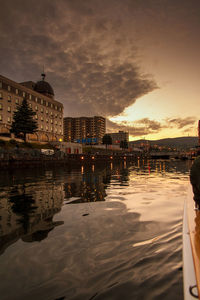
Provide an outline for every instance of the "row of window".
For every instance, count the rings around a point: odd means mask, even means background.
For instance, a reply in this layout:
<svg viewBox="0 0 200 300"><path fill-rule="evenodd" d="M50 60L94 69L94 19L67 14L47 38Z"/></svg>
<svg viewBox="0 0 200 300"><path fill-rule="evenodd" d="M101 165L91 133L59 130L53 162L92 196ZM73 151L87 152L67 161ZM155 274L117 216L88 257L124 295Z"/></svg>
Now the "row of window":
<svg viewBox="0 0 200 300"><path fill-rule="evenodd" d="M62 107L59 106L49 102L45 100L32 95L27 93L23 91L20 91L20 94L19 91L16 87L15 89L15 94L23 97L23 98L27 97L30 100L32 100L46 106L46 107L50 107L61 112L62 111ZM8 92L11 92L11 86L8 85L7 88ZM3 99L3 94L4 93L0 92L0 99ZM0 82L0 89L2 89L3 85L2 86L2 82ZM9 99L7 100L11 101L11 97L9 94ZM12 88L12 92L14 92L13 90Z"/></svg>
<svg viewBox="0 0 200 300"><path fill-rule="evenodd" d="M49 129L52 133L54 130L55 133L60 132L58 133L62 134L62 130L61 129L53 128L53 126L49 127L50 126L46 125L46 131L49 131ZM11 123L11 117L8 117L7 120L8 123ZM45 127L42 123L40 126L40 127L42 131ZM3 117L0 113L0 121L3 121Z"/></svg>
<svg viewBox="0 0 200 300"><path fill-rule="evenodd" d="M52 111L50 114L50 116L53 118L57 118L58 116L58 114L56 114L54 115ZM11 106L8 106L7 109L8 112L11 112ZM0 110L3 110L3 105L4 104L0 103ZM44 111L43 106L41 109L41 113L45 112ZM38 106L35 106L35 110L38 111ZM49 113L49 112L47 109L46 112L47 116ZM60 120L62 117L61 113L59 116ZM32 108L31 102L29 105L30 108ZM17 109L13 110L16 111L17 111Z"/></svg>

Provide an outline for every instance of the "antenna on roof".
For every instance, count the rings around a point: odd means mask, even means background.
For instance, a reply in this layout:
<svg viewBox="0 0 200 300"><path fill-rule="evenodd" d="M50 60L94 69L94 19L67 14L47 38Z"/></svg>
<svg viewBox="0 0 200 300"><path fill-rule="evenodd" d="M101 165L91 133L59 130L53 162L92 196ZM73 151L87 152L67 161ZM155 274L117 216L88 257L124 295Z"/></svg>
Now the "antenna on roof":
<svg viewBox="0 0 200 300"><path fill-rule="evenodd" d="M42 77L43 82L46 76L44 69L44 64L43 66L43 71L41 75Z"/></svg>

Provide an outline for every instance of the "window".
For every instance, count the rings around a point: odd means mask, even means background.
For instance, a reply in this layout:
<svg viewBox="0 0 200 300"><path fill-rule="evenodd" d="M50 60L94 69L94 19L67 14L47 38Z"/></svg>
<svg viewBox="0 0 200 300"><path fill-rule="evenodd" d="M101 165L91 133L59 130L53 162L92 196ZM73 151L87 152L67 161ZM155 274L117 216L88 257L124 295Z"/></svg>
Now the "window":
<svg viewBox="0 0 200 300"><path fill-rule="evenodd" d="M48 101L46 101L46 105L48 108Z"/></svg>
<svg viewBox="0 0 200 300"><path fill-rule="evenodd" d="M53 108L53 104L51 102L51 108Z"/></svg>
<svg viewBox="0 0 200 300"><path fill-rule="evenodd" d="M41 124L41 128L43 131L43 124Z"/></svg>
<svg viewBox="0 0 200 300"><path fill-rule="evenodd" d="M8 102L11 102L11 97L12 96L8 95Z"/></svg>
<svg viewBox="0 0 200 300"><path fill-rule="evenodd" d="M11 121L11 117L8 117L7 120L9 124Z"/></svg>
<svg viewBox="0 0 200 300"><path fill-rule="evenodd" d="M43 106L41 109L41 113L45 112L44 111Z"/></svg>
<svg viewBox="0 0 200 300"><path fill-rule="evenodd" d="M55 110L57 110L57 106L55 106Z"/></svg>
<svg viewBox="0 0 200 300"><path fill-rule="evenodd" d="M59 115L55 114L55 118L57 118L57 116Z"/></svg>
<svg viewBox="0 0 200 300"><path fill-rule="evenodd" d="M16 105L17 104L19 104L19 99L17 97L15 100Z"/></svg>
<svg viewBox="0 0 200 300"><path fill-rule="evenodd" d="M30 93L29 95L29 99L31 100L32 99L32 95Z"/></svg>
<svg viewBox="0 0 200 300"><path fill-rule="evenodd" d="M46 126L46 130L48 131L48 126Z"/></svg>
<svg viewBox="0 0 200 300"><path fill-rule="evenodd" d="M51 124L53 124L53 120L51 118Z"/></svg>
<svg viewBox="0 0 200 300"><path fill-rule="evenodd" d="M8 88L8 91L11 91L11 88L8 84L7 90Z"/></svg>
<svg viewBox="0 0 200 300"><path fill-rule="evenodd" d="M4 93L0 92L0 99L3 99L3 94Z"/></svg>
<svg viewBox="0 0 200 300"><path fill-rule="evenodd" d="M57 119L55 122L56 126L57 124Z"/></svg>
<svg viewBox="0 0 200 300"><path fill-rule="evenodd" d="M46 114L48 114L48 110L46 110Z"/></svg>
<svg viewBox="0 0 200 300"><path fill-rule="evenodd" d="M17 88L15 91L18 96L18 92L19 92Z"/></svg>
<svg viewBox="0 0 200 300"><path fill-rule="evenodd" d="M51 116L53 116L53 113L51 111Z"/></svg>
<svg viewBox="0 0 200 300"><path fill-rule="evenodd" d="M36 96L35 98L35 102L38 102L38 98Z"/></svg>
<svg viewBox="0 0 200 300"><path fill-rule="evenodd" d="M3 119L1 114L0 117L0 121L4 120Z"/></svg>
<svg viewBox="0 0 200 300"><path fill-rule="evenodd" d="M24 98L26 97L26 93L24 91L22 94Z"/></svg>
<svg viewBox="0 0 200 300"><path fill-rule="evenodd" d="M43 104L43 99L41 99L41 104Z"/></svg>
<svg viewBox="0 0 200 300"><path fill-rule="evenodd" d="M38 110L38 106L36 104L35 108L36 112Z"/></svg>
<svg viewBox="0 0 200 300"><path fill-rule="evenodd" d="M37 113L35 116L36 121L38 118Z"/></svg>
<svg viewBox="0 0 200 300"><path fill-rule="evenodd" d="M41 117L41 121L45 120L44 119L42 115Z"/></svg>
<svg viewBox="0 0 200 300"><path fill-rule="evenodd" d="M11 112L11 106L8 106L7 111L10 112Z"/></svg>
<svg viewBox="0 0 200 300"><path fill-rule="evenodd" d="M50 122L48 121L50 120L46 119L46 123Z"/></svg>
<svg viewBox="0 0 200 300"><path fill-rule="evenodd" d="M53 131L53 127L51 125L51 131Z"/></svg>
<svg viewBox="0 0 200 300"><path fill-rule="evenodd" d="M0 88L2 88L2 82L0 82Z"/></svg>
<svg viewBox="0 0 200 300"><path fill-rule="evenodd" d="M32 108L32 104L30 102L29 104L29 108Z"/></svg>

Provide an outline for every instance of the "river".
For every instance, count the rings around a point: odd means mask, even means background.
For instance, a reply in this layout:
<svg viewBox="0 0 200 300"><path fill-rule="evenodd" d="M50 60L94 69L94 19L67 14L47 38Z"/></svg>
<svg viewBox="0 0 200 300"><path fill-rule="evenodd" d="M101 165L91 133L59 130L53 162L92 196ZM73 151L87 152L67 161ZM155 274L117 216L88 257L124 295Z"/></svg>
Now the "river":
<svg viewBox="0 0 200 300"><path fill-rule="evenodd" d="M187 192L189 181L189 171L192 161L152 160L139 160L129 164L125 162L98 166L92 165L72 168L66 167L36 168L0 171L0 300L89 300L93 300L168 299L183 300L182 265L182 229L183 207Z"/></svg>

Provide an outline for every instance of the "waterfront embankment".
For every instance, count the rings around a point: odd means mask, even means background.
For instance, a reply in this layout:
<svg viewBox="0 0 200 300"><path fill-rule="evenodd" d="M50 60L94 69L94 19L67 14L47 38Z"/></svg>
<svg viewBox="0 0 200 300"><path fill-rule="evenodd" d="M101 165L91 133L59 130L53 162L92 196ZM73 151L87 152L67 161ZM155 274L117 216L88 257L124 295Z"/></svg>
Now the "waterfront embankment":
<svg viewBox="0 0 200 300"><path fill-rule="evenodd" d="M23 148L17 149L6 149L0 148L0 166L2 170L2 168L23 167L31 167L45 165L59 164L71 165L88 164L109 163L123 161L132 161L138 158L138 154L126 154L122 153L104 154L67 154L61 151L57 151L51 155L47 155L43 153L38 149L27 149ZM144 157L140 155L141 159Z"/></svg>

